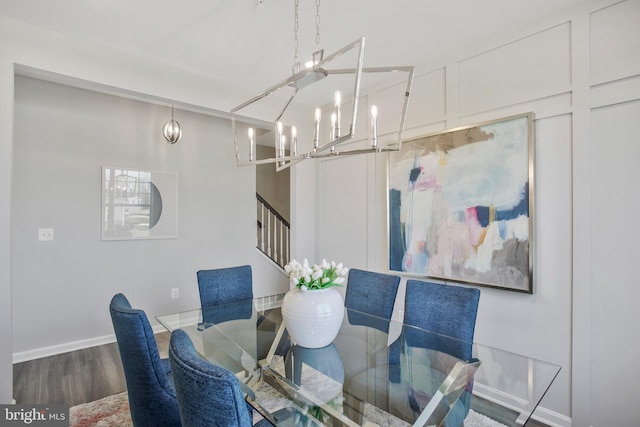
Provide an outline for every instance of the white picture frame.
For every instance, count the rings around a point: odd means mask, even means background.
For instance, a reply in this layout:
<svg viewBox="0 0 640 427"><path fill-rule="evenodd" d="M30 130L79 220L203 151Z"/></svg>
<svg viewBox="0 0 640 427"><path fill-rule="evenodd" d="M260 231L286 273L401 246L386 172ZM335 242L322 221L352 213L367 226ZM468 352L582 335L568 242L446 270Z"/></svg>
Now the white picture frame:
<svg viewBox="0 0 640 427"><path fill-rule="evenodd" d="M178 172L171 172L112 166L103 166L101 175L102 189L102 240L130 240L153 239L169 239L178 237Z"/></svg>

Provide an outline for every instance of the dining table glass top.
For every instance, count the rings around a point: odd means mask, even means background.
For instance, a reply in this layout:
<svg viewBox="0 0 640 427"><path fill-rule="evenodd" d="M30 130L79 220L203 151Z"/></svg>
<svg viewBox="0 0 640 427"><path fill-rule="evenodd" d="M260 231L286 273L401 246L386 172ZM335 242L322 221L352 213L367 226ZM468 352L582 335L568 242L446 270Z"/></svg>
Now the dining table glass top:
<svg viewBox="0 0 640 427"><path fill-rule="evenodd" d="M183 329L190 337L201 356L235 373L250 405L275 425L315 425L380 426L427 425L460 426L467 417L486 416L505 426L524 426L560 370L560 366L476 343L465 342L428 331L346 308L342 325L335 340L327 347L311 349L299 346L288 336L280 310L282 299L278 297L265 297L155 317L168 330Z"/></svg>

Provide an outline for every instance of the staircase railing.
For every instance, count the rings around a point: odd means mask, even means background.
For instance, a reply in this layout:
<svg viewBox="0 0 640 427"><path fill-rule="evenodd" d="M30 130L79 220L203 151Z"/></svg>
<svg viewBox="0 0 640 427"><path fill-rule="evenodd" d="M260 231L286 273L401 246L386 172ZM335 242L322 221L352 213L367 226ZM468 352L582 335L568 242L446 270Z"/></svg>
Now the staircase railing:
<svg viewBox="0 0 640 427"><path fill-rule="evenodd" d="M290 254L290 225L286 219L279 213L265 200L260 195L256 193L258 218L257 221L257 248L260 250L282 268L288 262Z"/></svg>

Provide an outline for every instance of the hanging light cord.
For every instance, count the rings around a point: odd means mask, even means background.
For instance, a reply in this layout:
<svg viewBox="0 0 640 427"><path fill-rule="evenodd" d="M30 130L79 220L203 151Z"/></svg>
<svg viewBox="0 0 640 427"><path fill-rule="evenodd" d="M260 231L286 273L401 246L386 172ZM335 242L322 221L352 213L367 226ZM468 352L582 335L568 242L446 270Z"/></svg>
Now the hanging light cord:
<svg viewBox="0 0 640 427"><path fill-rule="evenodd" d="M299 25L299 0L295 0L294 15L294 47L293 68L294 74L300 71L300 65L298 57L299 41L298 35ZM320 0L316 0L316 17L315 22L316 26L315 43L315 50L316 52L320 50Z"/></svg>
<svg viewBox="0 0 640 427"><path fill-rule="evenodd" d="M299 0L295 0L294 17L294 56L293 63L294 73L297 73L299 71L298 52L299 42L298 38L299 18Z"/></svg>
<svg viewBox="0 0 640 427"><path fill-rule="evenodd" d="M320 41L320 0L316 0L316 36L315 40L316 44L316 51L319 51Z"/></svg>

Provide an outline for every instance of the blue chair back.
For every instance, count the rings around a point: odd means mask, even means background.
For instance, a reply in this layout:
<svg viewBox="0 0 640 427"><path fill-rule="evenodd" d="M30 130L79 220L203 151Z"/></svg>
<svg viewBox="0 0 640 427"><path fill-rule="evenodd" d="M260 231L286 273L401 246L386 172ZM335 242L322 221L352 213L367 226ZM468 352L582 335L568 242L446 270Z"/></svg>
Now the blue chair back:
<svg viewBox="0 0 640 427"><path fill-rule="evenodd" d="M427 337L422 334L417 334L420 338L414 337L409 327L405 329L406 344L410 346L427 348L447 353L462 360L470 360L472 356L472 348L480 293L480 289L463 287L416 280L408 280L406 284L404 315L404 323L434 332ZM455 403L442 424L446 427L462 427L471 405L473 378L461 396Z"/></svg>
<svg viewBox="0 0 640 427"><path fill-rule="evenodd" d="M252 420L241 390L239 382L233 373L202 358L196 351L191 340L183 330L178 329L173 332L170 341L169 356L174 378L180 413L183 424L187 427L213 426L236 427L252 426Z"/></svg>
<svg viewBox="0 0 640 427"><path fill-rule="evenodd" d="M181 426L181 423L175 391L172 382L171 372L168 360L160 358L155 338L147 317L143 310L133 309L125 296L119 292L112 299L110 305L110 312L126 380L131 415L134 426L143 427Z"/></svg>
<svg viewBox="0 0 640 427"><path fill-rule="evenodd" d="M406 284L404 315L404 323L430 331L434 333L430 343L422 343L421 347L426 347L445 352L463 360L469 360L472 356L472 346L480 294L479 289L415 280L408 280Z"/></svg>
<svg viewBox="0 0 640 427"><path fill-rule="evenodd" d="M250 265L241 266L224 268L207 270L201 270L197 272L197 278L202 308L239 301L253 299L252 280L252 271Z"/></svg>
<svg viewBox="0 0 640 427"><path fill-rule="evenodd" d="M253 314L253 299L247 299L229 303L217 305L203 306L202 309L204 328L211 326L211 324L217 324L232 320L245 319L250 319Z"/></svg>
<svg viewBox="0 0 640 427"><path fill-rule="evenodd" d="M392 315L398 288L400 281L400 277L398 276L356 269L353 268L349 270L345 296L345 306L348 308L375 315L386 319L390 319Z"/></svg>

